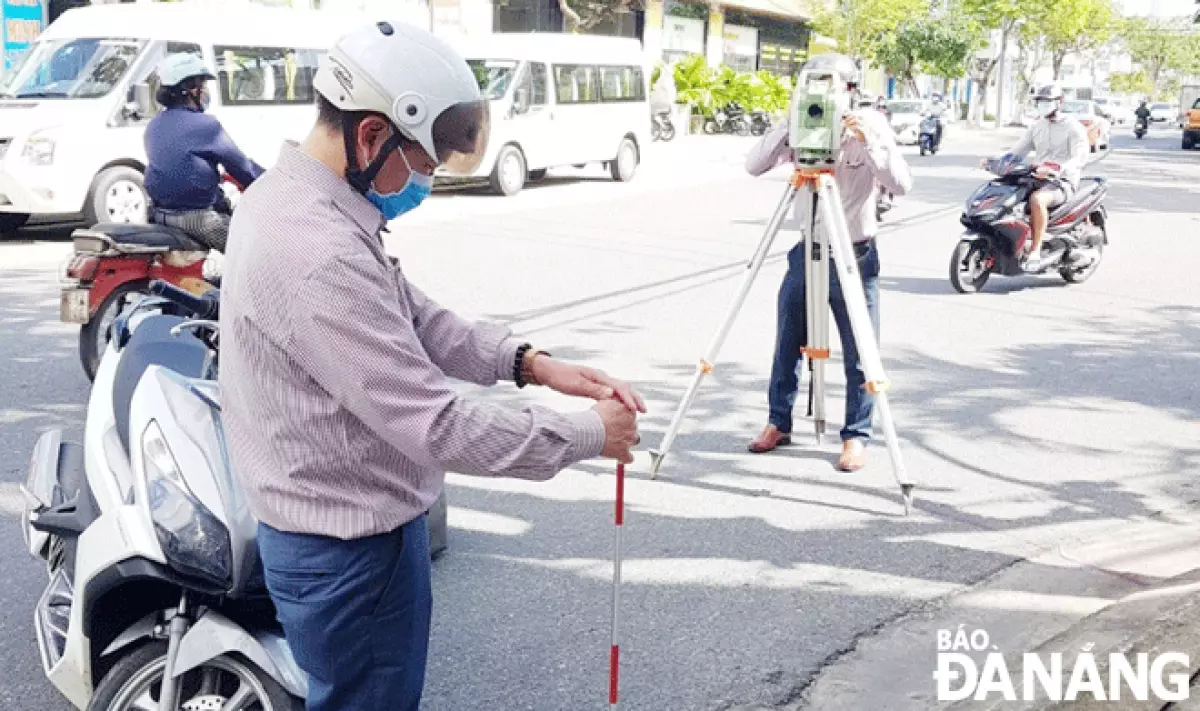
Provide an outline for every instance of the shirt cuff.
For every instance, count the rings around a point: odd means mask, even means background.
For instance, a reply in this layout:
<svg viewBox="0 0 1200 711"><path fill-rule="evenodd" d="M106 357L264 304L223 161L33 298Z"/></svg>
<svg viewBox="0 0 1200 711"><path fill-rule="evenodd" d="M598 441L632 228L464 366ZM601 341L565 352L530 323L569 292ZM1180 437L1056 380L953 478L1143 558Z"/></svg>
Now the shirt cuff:
<svg viewBox="0 0 1200 711"><path fill-rule="evenodd" d="M517 349L526 341L508 336L507 328L503 332L495 334L493 345L496 356L495 367L495 374L498 381L514 381L513 373Z"/></svg>
<svg viewBox="0 0 1200 711"><path fill-rule="evenodd" d="M569 459L573 462L577 462L600 457L603 453L606 436L605 424L597 411L593 410L562 414L574 426L574 436L568 452Z"/></svg>

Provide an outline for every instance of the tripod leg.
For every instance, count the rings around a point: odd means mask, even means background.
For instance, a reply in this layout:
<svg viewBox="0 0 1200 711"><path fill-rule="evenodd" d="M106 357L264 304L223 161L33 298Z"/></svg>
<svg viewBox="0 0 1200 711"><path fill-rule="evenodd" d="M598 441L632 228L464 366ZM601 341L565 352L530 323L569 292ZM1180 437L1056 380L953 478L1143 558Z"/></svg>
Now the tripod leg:
<svg viewBox="0 0 1200 711"><path fill-rule="evenodd" d="M810 387L810 414L813 418L816 442L818 446L822 444L826 426L825 399L825 365L829 356L828 335L828 286L829 260L828 243L824 236L825 229L818 230L818 219L822 209L819 192L811 187L811 209L808 233L806 237L807 257L805 265L806 291L806 321L807 327L805 355L809 357L811 378Z"/></svg>
<svg viewBox="0 0 1200 711"><path fill-rule="evenodd" d="M822 177L820 191L827 197L823 202L822 218L832 228L826 231L830 237L834 260L838 273L843 299L846 304L857 350L866 378L865 386L876 396L876 402L895 477L903 496L906 516L911 510L914 485L907 476L886 391L889 384L883 365L861 285L861 279L843 210L833 208L841 205L839 193L835 182L827 177Z"/></svg>
<svg viewBox="0 0 1200 711"><path fill-rule="evenodd" d="M655 477L677 435L685 415L694 400L704 376L710 373L722 346L729 333L778 232L798 189L789 183L765 231L755 252L748 263L737 293L727 312L726 317L697 368L692 380L677 409L659 448L651 451L651 477Z"/></svg>

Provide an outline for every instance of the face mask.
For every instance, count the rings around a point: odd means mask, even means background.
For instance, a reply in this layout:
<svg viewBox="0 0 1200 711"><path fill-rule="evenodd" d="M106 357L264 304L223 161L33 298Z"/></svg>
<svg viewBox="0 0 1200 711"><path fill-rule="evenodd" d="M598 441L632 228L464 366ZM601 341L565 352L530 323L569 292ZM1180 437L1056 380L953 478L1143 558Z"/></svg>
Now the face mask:
<svg viewBox="0 0 1200 711"><path fill-rule="evenodd" d="M431 193L433 184L433 177L416 172L412 168L403 152L399 152L409 172L409 177L404 187L396 192L385 194L380 193L373 187L367 192L366 197L377 207L387 220L392 220L416 208Z"/></svg>
<svg viewBox="0 0 1200 711"><path fill-rule="evenodd" d="M1058 109L1057 102L1046 101L1042 101L1036 103L1038 115L1043 118L1046 118L1050 116Z"/></svg>

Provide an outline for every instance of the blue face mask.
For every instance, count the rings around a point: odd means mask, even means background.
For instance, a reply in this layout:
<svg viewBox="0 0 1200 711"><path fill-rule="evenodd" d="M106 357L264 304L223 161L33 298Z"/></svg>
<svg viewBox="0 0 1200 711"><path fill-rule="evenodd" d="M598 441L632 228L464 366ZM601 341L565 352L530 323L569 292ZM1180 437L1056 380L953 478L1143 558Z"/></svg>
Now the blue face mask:
<svg viewBox="0 0 1200 711"><path fill-rule="evenodd" d="M409 177L404 187L399 191L387 194L380 193L373 187L367 192L366 196L380 211L387 220L392 220L418 207L431 192L433 184L433 177L416 172L412 168L403 152L399 152L409 172Z"/></svg>

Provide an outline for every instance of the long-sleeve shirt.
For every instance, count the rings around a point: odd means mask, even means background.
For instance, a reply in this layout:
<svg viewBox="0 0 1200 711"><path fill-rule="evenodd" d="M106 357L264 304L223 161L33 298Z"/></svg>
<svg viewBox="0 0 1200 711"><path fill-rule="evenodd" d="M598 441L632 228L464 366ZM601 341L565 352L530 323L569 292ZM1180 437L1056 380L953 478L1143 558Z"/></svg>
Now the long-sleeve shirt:
<svg viewBox="0 0 1200 711"><path fill-rule="evenodd" d="M876 207L879 185L897 195L906 194L912 187L912 175L895 141L894 134L883 115L873 110L854 111L867 142L847 136L843 141L834 175L842 200L852 241L861 242L875 237L878 225ZM785 122L772 129L751 150L746 161L746 169L750 174L758 176L793 160L793 153L788 143L790 126ZM795 202L795 220L803 230L810 222L811 202L797 198Z"/></svg>
<svg viewBox="0 0 1200 711"><path fill-rule="evenodd" d="M156 207L168 210L200 210L212 207L220 197L221 166L243 186L248 186L263 173L263 169L246 156L234 143L215 117L199 111L177 107L164 110L151 120L143 136L148 162L144 183L148 194Z"/></svg>
<svg viewBox="0 0 1200 711"><path fill-rule="evenodd" d="M1011 151L1014 155L1024 158L1032 150L1035 154L1035 163L1053 162L1060 165L1060 176L1074 189L1078 189L1079 181L1090 151L1090 146L1086 129L1075 117L1061 113L1056 119L1043 118L1032 124Z"/></svg>
<svg viewBox="0 0 1200 711"><path fill-rule="evenodd" d="M391 531L430 509L441 491L445 471L544 480L573 463L600 456L604 448L604 423L593 409L563 415L543 407L506 408L457 392L450 378L486 386L511 378L519 343L503 325L468 322L433 301L407 279L399 264L385 253L380 235L385 223L378 209L317 160L288 143L275 166L246 191L232 220L221 298L221 403L234 473L244 487L252 513L275 529L350 539Z"/></svg>

